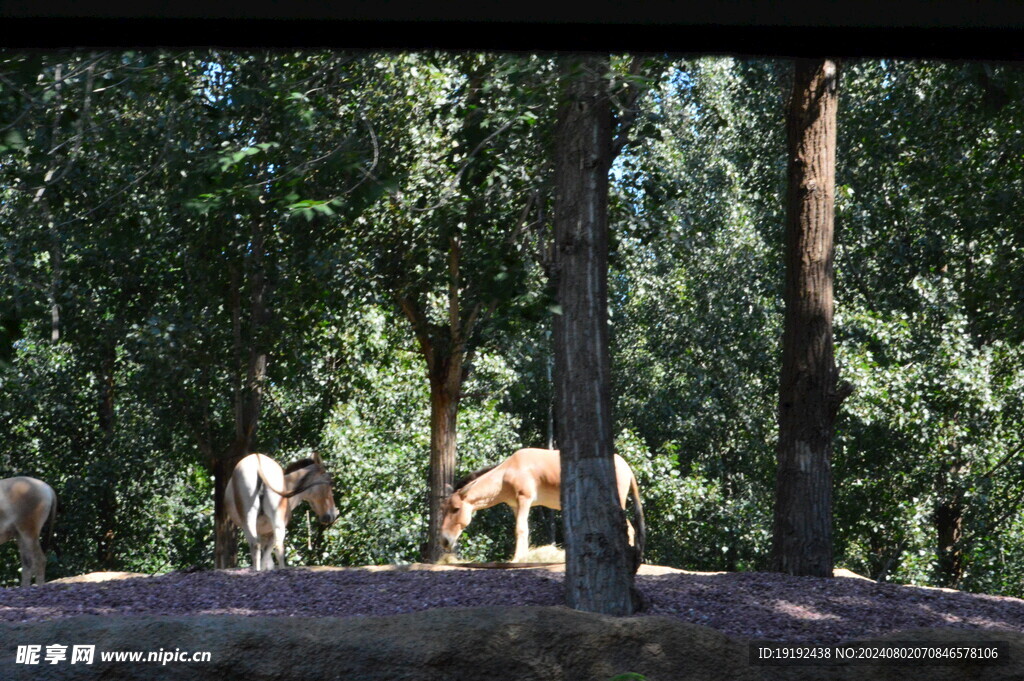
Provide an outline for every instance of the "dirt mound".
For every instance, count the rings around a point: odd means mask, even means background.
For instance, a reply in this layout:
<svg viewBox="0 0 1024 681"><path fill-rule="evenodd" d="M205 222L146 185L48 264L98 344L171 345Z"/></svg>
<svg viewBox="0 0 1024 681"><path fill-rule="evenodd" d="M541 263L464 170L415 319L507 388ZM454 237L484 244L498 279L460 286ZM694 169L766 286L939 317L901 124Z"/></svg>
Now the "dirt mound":
<svg viewBox="0 0 1024 681"><path fill-rule="evenodd" d="M0 624L0 679L179 679L221 681L226 678L262 680L358 679L362 681L523 681L586 680L607 681L620 674L640 673L649 681L687 681L725 679L732 681L893 680L924 673L932 681L979 679L998 681L1020 678L1020 667L932 667L911 669L896 667L763 667L750 665L748 643L710 629L664 617L613 618L572 611L562 607L484 607L441 609L388 617L312 618L216 616L180 617L78 617L44 622ZM96 645L94 663L16 664L16 645ZM992 641L992 634L945 631L902 633L897 640L956 641ZM102 654L120 651L176 653L182 661L152 662L102 661ZM998 639L1010 641L1012 658L1024 661L1024 635L1001 632ZM196 652L209 652L209 661L187 661Z"/></svg>
<svg viewBox="0 0 1024 681"><path fill-rule="evenodd" d="M248 569L186 571L154 576L94 581L55 582L29 588L0 589L0 621L25 622L71 618L83 615L165 617L240 615L254 617L367 617L396 615L451 608L471 608L489 606L556 606L564 604L564 564L496 569L504 566L413 565L358 568L292 568L258 573ZM1024 602L1020 599L878 583L866 579L793 577L776 573L699 573L645 565L635 579L648 604L643 616L667 616L684 623L705 626L738 638L820 644L888 635L918 629L944 627L1024 634Z"/></svg>

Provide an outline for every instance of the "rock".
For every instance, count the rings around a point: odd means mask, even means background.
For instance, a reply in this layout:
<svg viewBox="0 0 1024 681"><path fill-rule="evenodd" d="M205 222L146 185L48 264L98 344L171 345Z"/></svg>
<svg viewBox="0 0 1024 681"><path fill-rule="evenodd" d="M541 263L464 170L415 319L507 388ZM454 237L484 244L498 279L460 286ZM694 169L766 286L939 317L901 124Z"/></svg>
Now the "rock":
<svg viewBox="0 0 1024 681"><path fill-rule="evenodd" d="M628 672L643 674L647 681L747 680L808 681L825 678L839 681L900 680L916 676L934 681L977 679L1000 681L1021 678L1019 666L989 667L761 667L748 664L749 644L710 629L664 617L613 618L556 607L477 607L439 609L386 617L312 618L221 616L158 617L80 617L20 624L0 623L0 679L179 679L221 681L228 679L264 680L455 681L606 681ZM50 645L95 644L97 657L92 665L68 663L28 665L15 663L17 645ZM885 637L896 641L1010 641L1013 659L1024 660L1024 634L957 630L924 630ZM210 662L101 662L102 651L211 652Z"/></svg>

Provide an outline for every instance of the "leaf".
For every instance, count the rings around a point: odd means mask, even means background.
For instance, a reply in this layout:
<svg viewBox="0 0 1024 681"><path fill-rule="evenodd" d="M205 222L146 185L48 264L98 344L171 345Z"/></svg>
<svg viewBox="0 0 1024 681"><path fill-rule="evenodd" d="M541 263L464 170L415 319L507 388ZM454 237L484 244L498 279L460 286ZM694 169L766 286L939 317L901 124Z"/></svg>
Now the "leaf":
<svg viewBox="0 0 1024 681"><path fill-rule="evenodd" d="M21 132L15 129L11 129L5 134L3 139L5 147L12 148L19 151L24 149L27 145Z"/></svg>

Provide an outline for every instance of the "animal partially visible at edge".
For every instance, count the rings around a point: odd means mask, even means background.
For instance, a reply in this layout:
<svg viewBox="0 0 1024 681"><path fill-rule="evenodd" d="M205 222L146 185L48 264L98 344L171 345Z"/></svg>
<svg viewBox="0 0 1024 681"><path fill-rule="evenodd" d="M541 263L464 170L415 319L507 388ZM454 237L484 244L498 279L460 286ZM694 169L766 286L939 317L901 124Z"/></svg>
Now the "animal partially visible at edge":
<svg viewBox="0 0 1024 681"><path fill-rule="evenodd" d="M46 483L33 477L19 476L0 480L0 545L16 537L21 561L21 586L29 586L34 576L36 585L45 583L46 556L40 542L43 527L48 524L48 534L52 535L57 509L57 493Z"/></svg>
<svg viewBox="0 0 1024 681"><path fill-rule="evenodd" d="M225 491L225 503L230 520L242 530L249 544L253 568L257 570L273 570L275 559L278 567L286 567L284 543L287 527L295 507L308 500L322 525L329 526L337 519L338 513L333 497L332 479L319 454L294 462L284 469L272 459L262 454L252 453L237 463Z"/></svg>
<svg viewBox="0 0 1024 681"><path fill-rule="evenodd" d="M515 511L515 533L516 541L513 562L520 562L529 550L529 535L528 514L531 507L537 505L560 510L560 450L525 448L517 451L501 463L472 473L456 485L455 489L442 505L441 545L444 550L453 552L459 535L469 524L475 511L505 503ZM646 534L641 500L635 476L623 458L617 454L614 456L617 492L621 506L625 510L628 496L632 496L636 515L636 528L626 519L629 542L634 548L634 568L638 568L641 563Z"/></svg>

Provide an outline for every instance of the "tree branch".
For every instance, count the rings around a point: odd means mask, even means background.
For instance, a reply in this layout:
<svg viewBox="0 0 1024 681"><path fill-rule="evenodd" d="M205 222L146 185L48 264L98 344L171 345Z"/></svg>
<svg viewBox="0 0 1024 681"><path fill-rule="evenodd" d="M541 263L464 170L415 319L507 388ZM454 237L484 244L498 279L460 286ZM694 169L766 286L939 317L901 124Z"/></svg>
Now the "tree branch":
<svg viewBox="0 0 1024 681"><path fill-rule="evenodd" d="M1005 456L990 469L981 476L982 479L991 478L993 474L1016 457L1024 453L1024 445L1021 446L1005 455Z"/></svg>
<svg viewBox="0 0 1024 681"><path fill-rule="evenodd" d="M421 351L425 358L428 365L428 370L433 373L435 366L435 362L432 343L430 338L427 320L415 302L406 296L398 294L395 299L400 308L411 323L416 337L420 345Z"/></svg>
<svg viewBox="0 0 1024 681"><path fill-rule="evenodd" d="M641 76L647 59L640 56L634 56L629 71L631 78L625 88L625 100L622 106L623 112L618 121L618 130L612 143L611 152L611 159L614 160L619 154L624 146L630 141L629 136L639 112L638 101L643 93L648 89L649 85L642 87L636 82ZM646 78L651 78L653 74L648 74Z"/></svg>
<svg viewBox="0 0 1024 681"><path fill-rule="evenodd" d="M461 246L458 237L452 236L449 239L449 280L448 284L449 330L454 349L464 342L460 323L459 306L459 286Z"/></svg>

